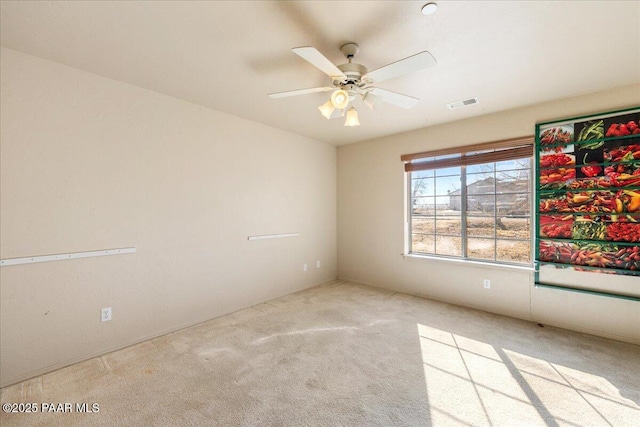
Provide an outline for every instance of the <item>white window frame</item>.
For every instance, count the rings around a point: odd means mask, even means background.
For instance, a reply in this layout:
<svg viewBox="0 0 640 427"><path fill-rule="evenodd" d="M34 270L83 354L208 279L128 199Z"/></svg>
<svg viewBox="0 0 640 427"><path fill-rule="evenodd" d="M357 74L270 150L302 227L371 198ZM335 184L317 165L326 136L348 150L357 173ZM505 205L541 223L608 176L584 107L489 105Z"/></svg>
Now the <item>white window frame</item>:
<svg viewBox="0 0 640 427"><path fill-rule="evenodd" d="M413 176L411 171L405 172L406 182L406 211L405 244L405 254L412 257L432 258L493 265L500 265L525 268L529 268L533 265L535 233L535 223L533 215L533 207L535 202L534 169L533 154L514 158L510 160L528 160L528 165L522 169L529 169L529 180L528 191L521 193L529 196L528 215L530 226L528 239L511 239L498 237L496 228L493 237L487 236L485 238L494 240L494 259L486 259L469 256L468 251L468 242L467 221L468 217L467 206L467 165L460 165L461 180L460 193L460 222L461 255L448 255L425 252L413 251L413 227L412 220L414 216L413 195L412 188ZM498 259L498 240L529 241L529 262L503 260ZM494 174L498 173L494 164L503 160L498 160L495 162L491 161L477 164L483 164L492 165ZM497 202L494 206L493 216L487 217L498 221ZM497 201L498 191L494 182L494 201ZM407 163L405 157L415 159L419 155L408 155L401 158ZM465 155L464 147L459 150L461 156ZM435 227L433 233L434 238L439 235ZM422 170L434 170L438 168L428 168ZM507 141L500 141L496 144L503 144ZM477 149L479 145L470 148ZM436 177L433 182L438 182Z"/></svg>

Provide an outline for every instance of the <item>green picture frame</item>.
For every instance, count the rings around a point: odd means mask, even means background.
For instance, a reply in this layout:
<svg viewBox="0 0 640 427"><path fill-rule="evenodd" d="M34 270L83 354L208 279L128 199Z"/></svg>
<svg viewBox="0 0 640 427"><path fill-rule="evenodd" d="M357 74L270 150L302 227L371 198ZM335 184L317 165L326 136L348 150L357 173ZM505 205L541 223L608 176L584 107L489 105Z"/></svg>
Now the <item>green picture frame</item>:
<svg viewBox="0 0 640 427"><path fill-rule="evenodd" d="M536 284L541 264L583 271L640 276L640 107L537 123L535 127L535 252Z"/></svg>

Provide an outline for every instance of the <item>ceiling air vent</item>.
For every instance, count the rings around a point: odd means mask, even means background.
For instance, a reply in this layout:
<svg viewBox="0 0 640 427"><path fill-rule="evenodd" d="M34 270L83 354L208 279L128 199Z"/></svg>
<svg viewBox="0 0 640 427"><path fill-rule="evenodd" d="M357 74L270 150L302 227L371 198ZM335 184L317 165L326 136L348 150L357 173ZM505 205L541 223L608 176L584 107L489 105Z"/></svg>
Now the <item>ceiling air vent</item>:
<svg viewBox="0 0 640 427"><path fill-rule="evenodd" d="M479 98L475 97L474 98L470 98L465 100L458 101L447 104L448 109L455 109L479 103L478 99Z"/></svg>

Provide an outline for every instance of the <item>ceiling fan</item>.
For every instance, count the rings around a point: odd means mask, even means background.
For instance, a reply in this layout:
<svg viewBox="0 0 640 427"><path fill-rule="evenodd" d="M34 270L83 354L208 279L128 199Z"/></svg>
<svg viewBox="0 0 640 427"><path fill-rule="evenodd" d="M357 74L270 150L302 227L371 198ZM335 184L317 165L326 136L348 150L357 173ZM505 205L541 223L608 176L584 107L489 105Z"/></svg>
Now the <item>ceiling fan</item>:
<svg viewBox="0 0 640 427"><path fill-rule="evenodd" d="M281 98L319 92L332 92L329 101L318 108L326 119L344 116L346 108L356 97L360 97L371 110L378 99L403 108L411 108L419 102L418 98L394 92L374 86L375 83L398 77L436 65L436 60L427 50L389 64L369 72L365 66L351 62L359 51L359 46L355 43L346 43L340 49L347 59L347 63L336 66L317 50L313 47L294 47L292 51L331 77L331 86L319 87L272 93L267 96L274 98ZM356 109L352 106L347 112L345 126L358 126L359 122Z"/></svg>

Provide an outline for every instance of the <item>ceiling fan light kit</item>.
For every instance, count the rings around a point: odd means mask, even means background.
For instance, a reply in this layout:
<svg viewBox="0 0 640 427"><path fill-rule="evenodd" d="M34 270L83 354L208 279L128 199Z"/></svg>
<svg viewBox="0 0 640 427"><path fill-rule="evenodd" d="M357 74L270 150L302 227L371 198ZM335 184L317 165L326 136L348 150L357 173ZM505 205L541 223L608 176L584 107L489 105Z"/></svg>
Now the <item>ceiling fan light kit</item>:
<svg viewBox="0 0 640 427"><path fill-rule="evenodd" d="M372 110L379 100L407 109L415 106L420 99L376 87L373 83L394 78L436 65L436 60L429 52L424 51L369 72L365 66L351 62L359 51L359 46L355 43L346 43L340 49L349 62L336 66L323 55L313 47L303 47L293 48L292 51L322 71L330 77L333 86L311 88L268 94L272 98L279 98L319 92L332 92L329 101L318 107L322 115L328 119L343 116L346 108L358 97ZM344 126L360 126L357 110L352 105L348 111ZM337 110L341 111L340 115L336 114Z"/></svg>

